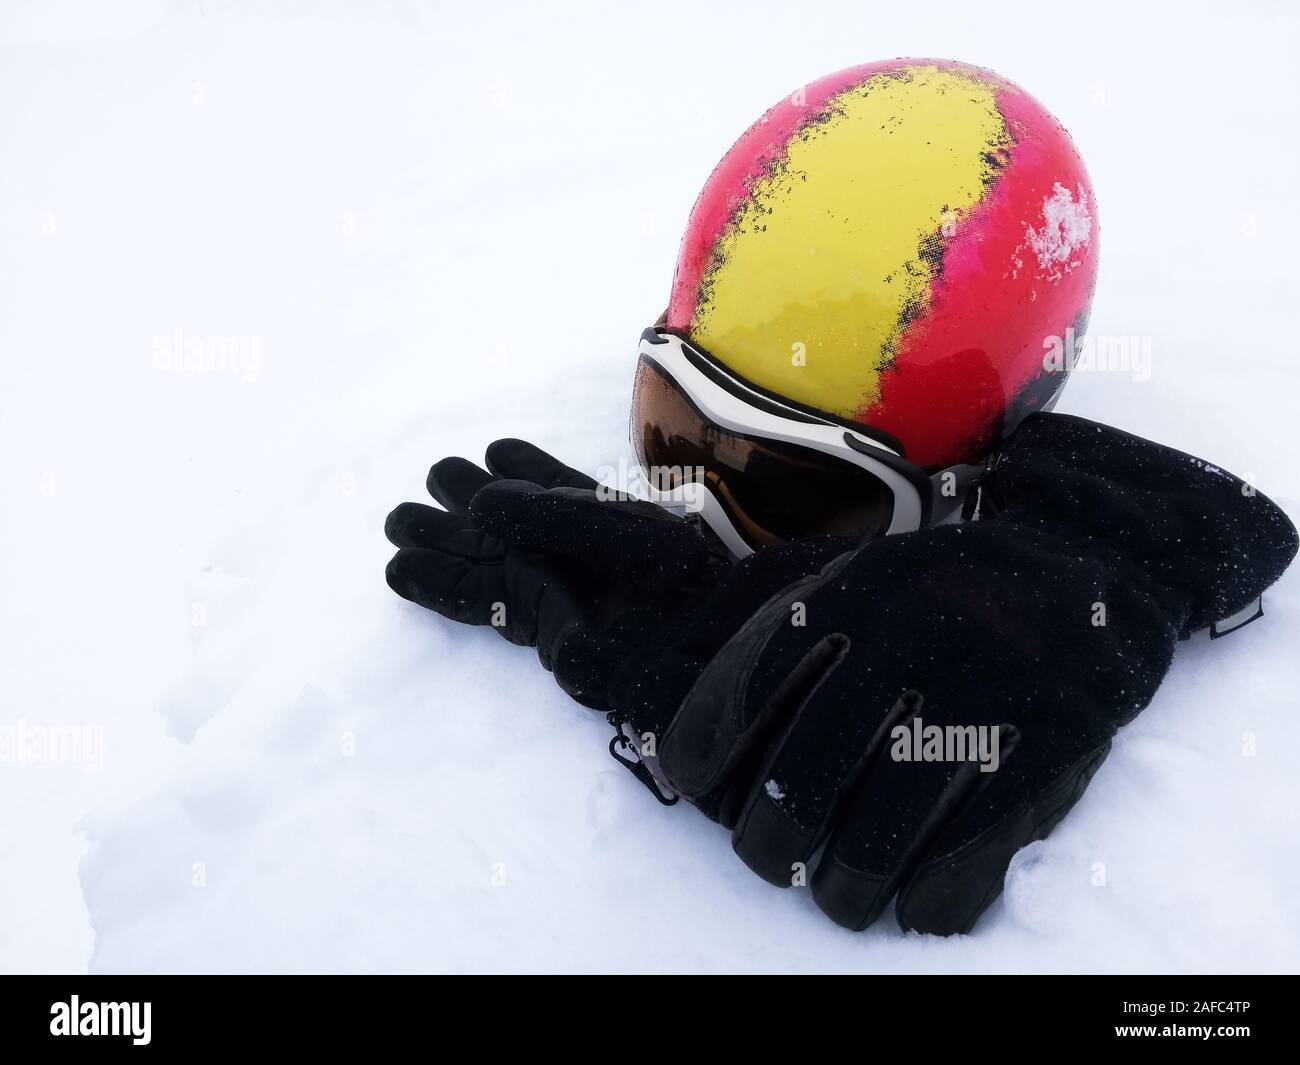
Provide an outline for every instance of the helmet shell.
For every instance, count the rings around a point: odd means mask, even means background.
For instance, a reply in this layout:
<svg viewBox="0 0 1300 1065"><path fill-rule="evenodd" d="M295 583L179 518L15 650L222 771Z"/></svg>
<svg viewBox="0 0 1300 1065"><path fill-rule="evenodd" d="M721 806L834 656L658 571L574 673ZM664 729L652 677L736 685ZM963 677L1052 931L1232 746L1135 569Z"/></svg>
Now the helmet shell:
<svg viewBox="0 0 1300 1065"><path fill-rule="evenodd" d="M1065 381L1059 353L1085 331L1098 262L1098 228L1093 193L1083 162L1064 128L1026 92L989 70L950 61L900 59L855 67L820 79L775 105L748 129L717 165L695 204L680 250L666 322L669 329L686 337L747 381L796 403L895 438L912 462L931 470L980 459L1028 413L1044 404Z"/></svg>

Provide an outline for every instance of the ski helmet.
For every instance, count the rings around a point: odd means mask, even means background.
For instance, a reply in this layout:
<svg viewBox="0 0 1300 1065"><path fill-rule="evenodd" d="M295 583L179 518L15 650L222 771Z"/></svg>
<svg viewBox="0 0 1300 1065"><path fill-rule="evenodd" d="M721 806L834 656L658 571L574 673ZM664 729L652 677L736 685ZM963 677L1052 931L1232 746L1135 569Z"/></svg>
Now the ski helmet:
<svg viewBox="0 0 1300 1065"><path fill-rule="evenodd" d="M989 70L950 61L900 58L852 68L819 79L770 108L726 153L700 192L682 242L667 313L642 341L643 358L668 339L728 379L730 392L752 403L761 398L856 432L902 461L911 484L951 467L980 462L1027 413L1053 404L1069 369L1044 357L1066 338L1084 335L1097 270L1098 228L1092 189L1081 158L1064 128L1026 92ZM767 489L752 483L755 466L771 471L804 442L787 436L774 451L749 415L734 410L683 453L680 412L663 392L663 364L655 380L639 371L632 430L641 460L688 457L718 464L718 430L730 435L729 475L711 477L735 524L740 495L762 496ZM847 491L822 449L800 481L803 507L819 485ZM878 532L899 531L899 522L873 504ZM749 544L789 538L759 530ZM930 519L925 505L901 524ZM843 498L821 505L833 512Z"/></svg>

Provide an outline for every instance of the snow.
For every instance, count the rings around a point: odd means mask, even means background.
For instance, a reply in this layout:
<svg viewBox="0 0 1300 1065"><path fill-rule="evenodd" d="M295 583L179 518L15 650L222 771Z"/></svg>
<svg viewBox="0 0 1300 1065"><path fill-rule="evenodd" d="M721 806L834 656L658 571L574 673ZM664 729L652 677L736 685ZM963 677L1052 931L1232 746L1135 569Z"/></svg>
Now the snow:
<svg viewBox="0 0 1300 1065"><path fill-rule="evenodd" d="M1045 198L1042 207L1043 226L1036 228L1031 225L1026 225L1025 238L1038 261L1041 273L1056 281L1078 264L1071 260L1078 249L1089 242L1092 228L1092 222L1086 190L1081 186L1077 190L1078 198L1058 182L1051 195Z"/></svg>
<svg viewBox="0 0 1300 1065"><path fill-rule="evenodd" d="M1004 895L970 935L945 940L900 934L890 915L862 935L832 926L803 891L762 884L731 853L727 834L684 804L664 809L606 753L607 725L562 695L531 653L401 603L384 585L383 515L399 500L421 498L428 464L510 434L534 440L589 471L622 458L635 339L666 301L677 241L695 194L720 154L763 107L823 72L897 54L949 56L988 65L1028 88L1072 130L1094 178L1103 255L1091 331L1150 342L1150 373L1078 373L1059 408L1135 430L1236 471L1300 515L1295 455L1296 151L1288 110L1297 15L1272 4L1180 17L1100 3L1054 27L1037 4L615 6L203 3L8 4L0 16L0 341L5 374L0 400L2 726L83 728L103 738L99 757L0 764L0 967L14 971L702 970L913 971L1295 970L1300 949L1298 590L1295 570L1266 598L1264 619L1222 640L1189 642L1153 705L1122 733L1082 802L1049 838L1016 856Z"/></svg>

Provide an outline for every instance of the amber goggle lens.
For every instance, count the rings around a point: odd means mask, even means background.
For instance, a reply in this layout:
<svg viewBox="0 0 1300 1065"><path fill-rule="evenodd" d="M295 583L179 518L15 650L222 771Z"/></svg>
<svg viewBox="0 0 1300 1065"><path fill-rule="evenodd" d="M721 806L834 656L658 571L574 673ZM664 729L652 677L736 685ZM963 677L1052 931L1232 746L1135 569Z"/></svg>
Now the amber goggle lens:
<svg viewBox="0 0 1300 1065"><path fill-rule="evenodd" d="M702 480L717 498L738 532L754 548L814 535L881 536L889 529L893 510L893 494L889 486L863 468L811 448L746 435L721 427L704 416L671 376L656 361L642 355L633 386L632 437L637 459L656 488L667 490Z"/></svg>

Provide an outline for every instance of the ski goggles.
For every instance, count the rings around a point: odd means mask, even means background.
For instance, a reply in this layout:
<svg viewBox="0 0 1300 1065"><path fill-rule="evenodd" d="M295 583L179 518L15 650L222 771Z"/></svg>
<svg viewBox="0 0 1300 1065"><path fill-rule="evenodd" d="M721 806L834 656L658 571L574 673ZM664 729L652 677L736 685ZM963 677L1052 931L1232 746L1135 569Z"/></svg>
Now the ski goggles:
<svg viewBox="0 0 1300 1065"><path fill-rule="evenodd" d="M674 511L697 511L733 554L741 557L759 548L809 536L826 534L870 538L915 530L930 523L935 487L926 472L903 458L902 449L869 436L865 432L767 394L739 378L681 337L652 328L642 334L634 386L630 431L635 455L650 498Z"/></svg>

